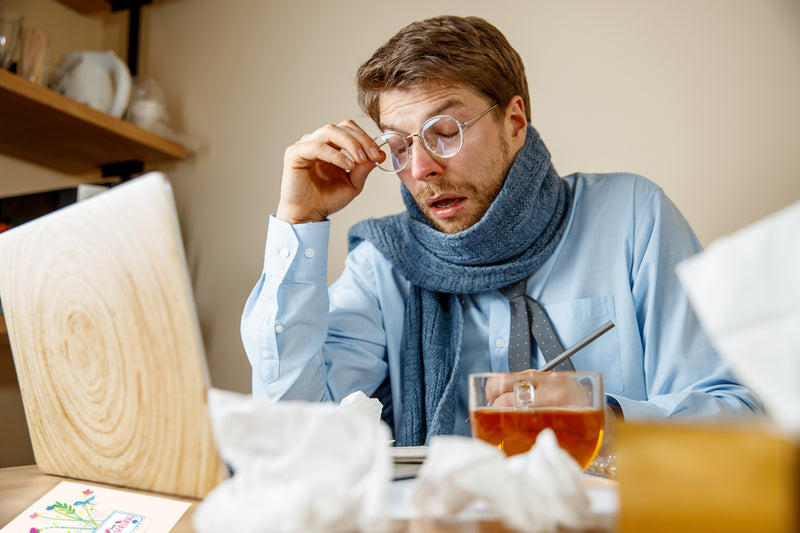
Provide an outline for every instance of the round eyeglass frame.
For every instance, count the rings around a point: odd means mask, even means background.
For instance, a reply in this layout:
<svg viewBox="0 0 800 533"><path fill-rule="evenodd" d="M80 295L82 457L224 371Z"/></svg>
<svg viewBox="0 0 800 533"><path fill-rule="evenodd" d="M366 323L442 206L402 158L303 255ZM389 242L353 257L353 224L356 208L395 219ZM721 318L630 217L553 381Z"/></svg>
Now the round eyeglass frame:
<svg viewBox="0 0 800 533"><path fill-rule="evenodd" d="M375 162L375 166L384 172L395 173L402 171L408 166L411 159L411 148L407 140L413 137L418 137L427 151L433 156L441 158L451 158L458 154L462 149L464 140L464 129L478 120L485 115L499 106L499 103L494 105L470 119L460 123L456 118L449 115L437 115L426 120L422 125L419 133L406 136L394 131L388 131L376 136L373 140L380 148L388 142L387 137L397 137L403 142L407 156L405 161L401 167L393 169L384 168L381 163ZM431 147L423 136L423 132L428 128L430 124L441 119L449 119L453 121L457 124L459 132L459 143L458 148L451 153L447 155L437 153L434 147Z"/></svg>

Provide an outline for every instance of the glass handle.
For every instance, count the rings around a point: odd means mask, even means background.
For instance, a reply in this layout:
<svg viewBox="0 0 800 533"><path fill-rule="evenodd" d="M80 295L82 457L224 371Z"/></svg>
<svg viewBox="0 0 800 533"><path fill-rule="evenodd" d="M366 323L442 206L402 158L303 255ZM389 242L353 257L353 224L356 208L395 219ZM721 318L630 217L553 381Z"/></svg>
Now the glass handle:
<svg viewBox="0 0 800 533"><path fill-rule="evenodd" d="M525 381L515 383L514 388L515 407L527 408L532 407L534 402L535 392L533 384Z"/></svg>

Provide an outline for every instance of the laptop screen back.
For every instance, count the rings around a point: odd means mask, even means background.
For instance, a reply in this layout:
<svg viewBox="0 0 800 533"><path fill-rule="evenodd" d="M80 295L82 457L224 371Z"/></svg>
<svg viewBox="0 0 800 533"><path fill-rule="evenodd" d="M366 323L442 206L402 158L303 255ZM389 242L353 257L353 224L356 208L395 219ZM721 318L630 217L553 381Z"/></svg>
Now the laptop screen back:
<svg viewBox="0 0 800 533"><path fill-rule="evenodd" d="M208 378L204 353L171 188L163 174L151 173L0 234L0 294L36 461L42 472L191 497L202 497L224 478L224 469L214 446L206 408Z"/></svg>

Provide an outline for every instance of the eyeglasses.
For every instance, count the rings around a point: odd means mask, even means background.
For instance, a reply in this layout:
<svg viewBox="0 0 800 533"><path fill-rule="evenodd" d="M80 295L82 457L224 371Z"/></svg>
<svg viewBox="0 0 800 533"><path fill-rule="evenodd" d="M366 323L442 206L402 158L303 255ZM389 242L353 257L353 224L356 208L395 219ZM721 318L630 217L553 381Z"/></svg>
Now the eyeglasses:
<svg viewBox="0 0 800 533"><path fill-rule="evenodd" d="M447 115L434 116L423 123L419 134L412 134L405 137L399 133L388 131L372 139L386 155L382 163L374 163L378 168L387 172L399 172L408 166L411 154L411 148L408 141L413 137L418 137L429 153L441 158L449 158L455 156L461 149L463 145L463 130L500 105L496 104L487 110L464 122L460 122L454 117Z"/></svg>

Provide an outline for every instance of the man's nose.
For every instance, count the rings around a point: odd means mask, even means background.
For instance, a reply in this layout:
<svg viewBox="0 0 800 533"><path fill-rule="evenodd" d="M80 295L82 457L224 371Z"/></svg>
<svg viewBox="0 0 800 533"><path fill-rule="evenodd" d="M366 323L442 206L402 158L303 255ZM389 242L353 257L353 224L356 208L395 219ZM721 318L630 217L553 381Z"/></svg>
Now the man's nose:
<svg viewBox="0 0 800 533"><path fill-rule="evenodd" d="M423 144L422 139L417 139L411 148L409 164L411 168L411 175L413 179L420 181L426 181L438 175L442 172L442 168L438 159L429 152Z"/></svg>

